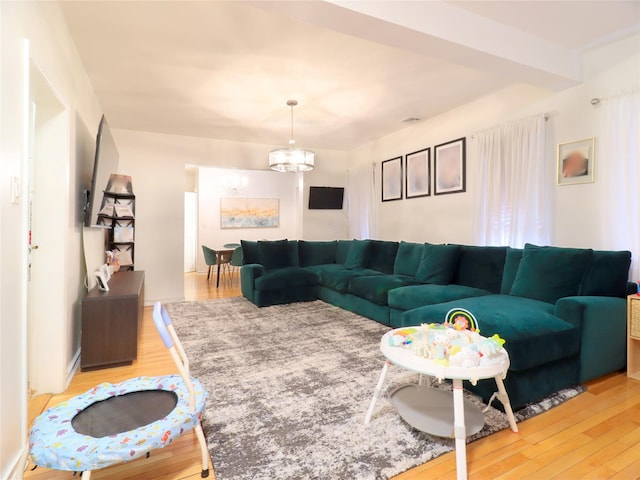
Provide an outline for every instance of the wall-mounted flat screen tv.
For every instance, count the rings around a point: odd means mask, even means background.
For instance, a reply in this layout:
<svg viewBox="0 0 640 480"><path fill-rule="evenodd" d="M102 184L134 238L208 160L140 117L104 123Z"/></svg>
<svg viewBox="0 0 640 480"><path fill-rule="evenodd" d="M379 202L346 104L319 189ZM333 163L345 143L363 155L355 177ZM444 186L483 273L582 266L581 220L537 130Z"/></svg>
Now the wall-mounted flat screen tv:
<svg viewBox="0 0 640 480"><path fill-rule="evenodd" d="M119 153L104 114L101 119L96 140L96 146L91 184L86 193L85 199L86 203L84 207L85 211L85 227L93 226L97 225L98 219L98 213L100 209L104 191L106 189L109 178L111 174L118 173Z"/></svg>
<svg viewBox="0 0 640 480"><path fill-rule="evenodd" d="M340 187L323 187L311 186L309 193L309 209L318 210L338 210L343 208L344 188Z"/></svg>

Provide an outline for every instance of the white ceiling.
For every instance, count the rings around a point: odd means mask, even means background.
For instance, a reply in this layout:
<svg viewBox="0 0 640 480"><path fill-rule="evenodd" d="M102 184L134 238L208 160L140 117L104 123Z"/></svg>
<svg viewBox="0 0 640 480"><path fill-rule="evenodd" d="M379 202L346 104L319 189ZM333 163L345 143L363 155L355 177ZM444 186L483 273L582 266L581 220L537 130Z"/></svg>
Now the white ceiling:
<svg viewBox="0 0 640 480"><path fill-rule="evenodd" d="M590 0L562 1L527 0L513 1L493 1L453 0L449 2L453 5L510 26L569 49L585 51L602 45L638 31L638 23L640 19L640 2L636 0L624 1L594 1Z"/></svg>
<svg viewBox="0 0 640 480"><path fill-rule="evenodd" d="M579 83L579 51L638 30L639 2L246 2L161 1L157 2L63 1L61 7L97 95L112 127L156 132L272 144L286 144L289 136L289 111L285 101L293 97L301 102L295 111L295 136L300 146L316 148L349 148L402 128L406 117L428 118L518 81L546 88L560 88Z"/></svg>

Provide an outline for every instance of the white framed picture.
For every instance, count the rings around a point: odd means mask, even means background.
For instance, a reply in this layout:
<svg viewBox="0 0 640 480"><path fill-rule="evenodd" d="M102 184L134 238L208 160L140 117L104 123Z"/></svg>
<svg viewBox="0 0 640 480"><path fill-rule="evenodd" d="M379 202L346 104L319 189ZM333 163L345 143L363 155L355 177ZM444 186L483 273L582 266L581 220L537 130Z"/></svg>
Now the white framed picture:
<svg viewBox="0 0 640 480"><path fill-rule="evenodd" d="M111 277L111 273L108 264L104 263L100 268L99 271L101 273L107 283L110 279Z"/></svg>
<svg viewBox="0 0 640 480"><path fill-rule="evenodd" d="M558 152L557 181L558 185L568 185L588 183L593 183L595 180L595 138L588 138L571 142L562 143L558 145Z"/></svg>
<svg viewBox="0 0 640 480"><path fill-rule="evenodd" d="M99 289L103 291L109 291L108 281L107 280L102 269L95 271L94 274L96 278L97 284Z"/></svg>

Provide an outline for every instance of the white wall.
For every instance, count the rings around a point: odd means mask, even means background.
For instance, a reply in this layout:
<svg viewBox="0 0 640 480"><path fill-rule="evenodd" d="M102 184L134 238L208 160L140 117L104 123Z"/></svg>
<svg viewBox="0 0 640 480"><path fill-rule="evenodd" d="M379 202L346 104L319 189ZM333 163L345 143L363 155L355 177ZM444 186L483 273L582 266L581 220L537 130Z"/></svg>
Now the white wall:
<svg viewBox="0 0 640 480"><path fill-rule="evenodd" d="M267 170L268 152L278 146L153 133L113 128L112 132L120 154L119 169L122 174L131 175L136 196L136 237L135 258L136 268L145 271L146 287L145 296L146 302L178 300L184 297L183 247L185 171L187 165L254 171ZM308 181L314 185L328 183L332 186L344 185L346 180L347 162L347 152L328 150L316 150L316 169L310 174L305 174L305 192ZM296 225L296 237L309 239L330 238L346 238L347 226L343 211L325 212L323 229L317 228L315 221L308 218L317 212L309 212L305 207L302 212L302 225Z"/></svg>
<svg viewBox="0 0 640 480"><path fill-rule="evenodd" d="M348 238L348 228L347 195L345 190L343 210L308 210L309 186L346 187L347 183L347 174L348 156L347 152L341 152L333 151L331 155L321 154L316 157L317 168L310 172L304 174L303 209L303 233L302 238L306 240L331 240Z"/></svg>
<svg viewBox="0 0 640 480"><path fill-rule="evenodd" d="M551 203L554 216L553 220L552 243L556 245L599 248L608 248L598 228L603 215L615 215L616 212L603 212L599 206L604 194L597 172L611 167L612 161L596 149L596 183L571 186L555 186L556 143L596 136L596 146L600 135L598 109L590 104L591 98L608 96L640 82L640 52L638 48L640 40L637 35L584 55L584 84L556 93L521 85L513 86L359 147L350 152L350 165L355 166L376 161L378 165L376 175L380 179L380 161L428 147L435 145L461 137L467 136L467 192L463 193L381 203L379 207L379 235L382 239L416 241L473 243L472 221L475 166L471 161L474 151L473 133L502 123L540 113L548 113L550 117L547 128L549 182L554 184Z"/></svg>
<svg viewBox="0 0 640 480"><path fill-rule="evenodd" d="M26 441L26 332L27 304L26 291L27 257L27 211L26 202L28 185L25 135L27 131L25 112L28 84L24 79L23 41L28 38L30 57L56 92L65 108L68 125L68 151L59 164L67 194L59 199L57 217L51 219L50 230L64 237L65 248L56 252L59 267L51 274L58 279L64 300L60 308L50 309L47 321L57 326L45 352L48 359L43 375L56 379L52 391L62 391L77 349L79 336L78 305L81 296L84 273L81 236L82 230L77 218L77 156L82 155L82 149L76 148L76 117L94 130L89 133L94 138L101 110L56 2L0 2L1 31L0 150L2 165L0 172L0 408L0 478L21 478L19 459ZM12 203L10 196L11 176L18 178L22 194L19 203Z"/></svg>
<svg viewBox="0 0 640 480"><path fill-rule="evenodd" d="M200 245L206 245L214 249L221 247L227 243L238 243L242 240L274 240L286 238L297 239L301 221L299 217L298 174L286 174L270 171L225 169L206 167L200 167L198 174L199 181L198 194L198 235L199 239L197 263L197 271L204 272L207 268ZM235 196L249 198L279 198L280 215L278 228L222 229L220 219L220 199ZM240 176L248 181L241 194L235 195L226 188L226 179L230 176Z"/></svg>

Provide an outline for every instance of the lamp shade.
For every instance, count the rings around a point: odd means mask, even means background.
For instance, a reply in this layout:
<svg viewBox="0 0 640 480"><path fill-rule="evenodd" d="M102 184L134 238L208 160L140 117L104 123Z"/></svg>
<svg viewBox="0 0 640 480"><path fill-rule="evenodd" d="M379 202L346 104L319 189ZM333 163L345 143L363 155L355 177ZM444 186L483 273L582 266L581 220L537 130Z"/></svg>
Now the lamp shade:
<svg viewBox="0 0 640 480"><path fill-rule="evenodd" d="M315 155L313 151L293 148L284 148L274 150L269 153L269 167L273 170L281 172L304 172L313 170L314 166L314 159Z"/></svg>

